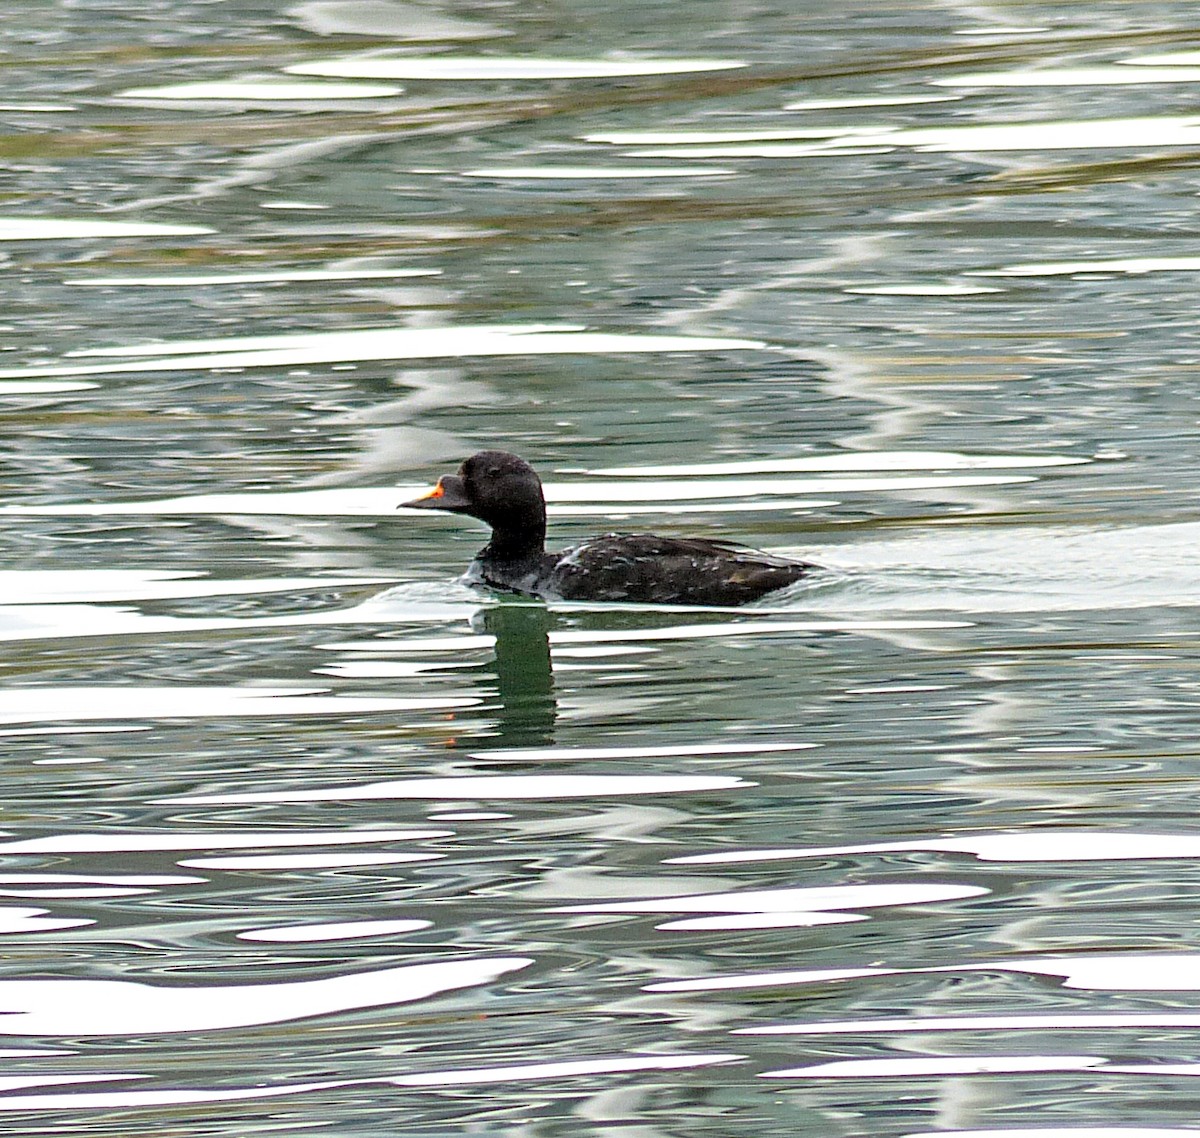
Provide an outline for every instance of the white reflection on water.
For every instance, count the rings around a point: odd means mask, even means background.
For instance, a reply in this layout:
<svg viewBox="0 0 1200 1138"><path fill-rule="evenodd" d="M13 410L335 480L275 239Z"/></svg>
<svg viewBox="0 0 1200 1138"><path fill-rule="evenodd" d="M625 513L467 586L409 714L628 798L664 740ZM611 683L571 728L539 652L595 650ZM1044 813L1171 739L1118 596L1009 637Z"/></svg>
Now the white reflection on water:
<svg viewBox="0 0 1200 1138"><path fill-rule="evenodd" d="M979 963L966 966L967 971L1001 970L1062 977L1065 988L1141 991L1200 991L1200 954L1131 954L1072 957L1041 957L1019 962Z"/></svg>
<svg viewBox="0 0 1200 1138"><path fill-rule="evenodd" d="M275 200L260 202L260 208L266 210L295 211L318 211L327 210L332 207L327 203L292 200Z"/></svg>
<svg viewBox="0 0 1200 1138"><path fill-rule="evenodd" d="M1030 829L1017 834L981 834L896 842L827 847L774 849L693 855L667 859L669 864L723 864L891 852L928 851L972 854L981 860L1017 862L1164 859L1200 859L1200 835L1143 834L1112 831L1044 831Z"/></svg>
<svg viewBox="0 0 1200 1138"><path fill-rule="evenodd" d="M359 342L385 340L400 344L449 348L457 334L466 337L478 336L485 342L496 339L537 335L544 333L573 333L583 331L582 325L555 324L498 324L494 325L458 325L451 328L411 328L402 325L384 328L356 329L333 332L311 332L256 336L246 336L143 342L131 345L73 350L66 355L70 358L211 354L331 347L341 343L351 346Z"/></svg>
<svg viewBox="0 0 1200 1138"><path fill-rule="evenodd" d="M505 820L514 817L510 813L495 811L485 811L466 810L462 811L442 811L427 814L428 820L445 822L456 821L482 821Z"/></svg>
<svg viewBox="0 0 1200 1138"><path fill-rule="evenodd" d="M285 615L265 617L187 617L148 615L127 608L67 603L0 605L0 642L127 635L135 636L159 633L186 635L198 632L223 631L243 632L256 629L407 622L422 623L469 619L480 609L481 600L474 597L469 605L411 599L411 591L390 590L345 609L305 609ZM180 699L189 698L187 693L194 690L199 700L207 690L215 701L222 692L242 689L179 689ZM314 689L279 689L277 694L311 699ZM269 696L267 688L244 689L247 698ZM80 692L83 699L92 699L94 689L70 689ZM409 708L435 706L430 703L409 701ZM459 586L446 585L440 591L452 591ZM4 697L0 693L0 711L4 706ZM309 701L305 706L314 708L318 705ZM55 727L55 731L78 730ZM219 586L212 595L222 595ZM395 702L392 709L403 709ZM167 690L154 688L151 693Z"/></svg>
<svg viewBox="0 0 1200 1138"><path fill-rule="evenodd" d="M50 736L58 734L94 734L135 732L151 729L146 725L134 725L110 727L95 727L88 725L71 728L34 728L22 730L12 730L0 731L0 736L7 738L18 736ZM31 760L31 765L76 765L105 762L104 758L97 756L75 756L69 757Z"/></svg>
<svg viewBox="0 0 1200 1138"><path fill-rule="evenodd" d="M833 569L843 560L848 572L837 588L808 590L803 596L806 613L863 614L942 613L1107 611L1200 604L1200 578L1195 553L1200 537L1200 524L1183 523L1102 529L1005 527L1001 530L932 528L918 535L822 547L816 560Z"/></svg>
<svg viewBox="0 0 1200 1138"><path fill-rule="evenodd" d="M1104 66L1018 70L1006 72L986 72L931 79L934 85L948 87L1035 87L1058 86L1115 86L1120 85L1200 82L1200 67L1139 66L1135 69L1121 64Z"/></svg>
<svg viewBox="0 0 1200 1138"><path fill-rule="evenodd" d="M638 656L656 653L658 649L650 647L638 647L623 645L593 645L570 648L561 647L552 649L551 657L555 661L581 659L607 659L618 657Z"/></svg>
<svg viewBox="0 0 1200 1138"><path fill-rule="evenodd" d="M11 888L0 888L0 896L15 898L38 898L42 899L57 898L62 899L107 898L139 896L154 893L154 889L110 886L90 887L34 888L15 889Z"/></svg>
<svg viewBox="0 0 1200 1138"><path fill-rule="evenodd" d="M951 34L964 37L976 38L997 37L1028 36L1038 36L1050 32L1050 28L1039 25L993 25L989 26L954 29ZM976 9L977 13L981 10Z"/></svg>
<svg viewBox="0 0 1200 1138"><path fill-rule="evenodd" d="M1121 61L1122 65L1144 67L1171 66L1200 67L1200 51L1192 50L1154 54L1130 57Z"/></svg>
<svg viewBox="0 0 1200 1138"><path fill-rule="evenodd" d="M174 831L159 833L72 833L0 842L0 855L38 853L105 853L163 851L178 851L331 845L431 839L452 836L454 831L442 829L374 830L367 829L319 831L285 830L261 831Z"/></svg>
<svg viewBox="0 0 1200 1138"><path fill-rule="evenodd" d="M445 41L486 38L512 35L509 30L480 20L448 15L433 8L396 0L307 0L286 10L285 16L316 35L354 35L410 41Z"/></svg>
<svg viewBox="0 0 1200 1138"><path fill-rule="evenodd" d="M312 577L237 579L214 579L197 573L130 569L126 570L105 569L0 570L0 596L4 596L4 606L81 601L139 600L212 597L243 594L267 594L281 592L385 584L390 579L381 577Z"/></svg>
<svg viewBox="0 0 1200 1138"><path fill-rule="evenodd" d="M973 296L999 293L1004 290L989 287L950 283L911 283L913 284L871 285L848 287L842 291L853 294L891 296Z"/></svg>
<svg viewBox="0 0 1200 1138"><path fill-rule="evenodd" d="M69 1055L76 1053L67 1049L23 1048L0 1048L0 1058L15 1058Z"/></svg>
<svg viewBox="0 0 1200 1138"><path fill-rule="evenodd" d="M858 96L833 99L815 99L792 102L784 105L783 110L812 110L839 109L880 106L897 106L956 101L960 100L962 96L950 95L918 94L913 95Z"/></svg>
<svg viewBox="0 0 1200 1138"><path fill-rule="evenodd" d="M731 508L728 501L708 501L694 504L673 502L643 504L617 503L606 505L550 505L547 512L553 517L593 517L619 521L625 519L647 515L668 515L707 514ZM739 500L736 509L739 514L765 512L787 513L802 510L810 510L838 505L837 500L778 498L761 501Z"/></svg>
<svg viewBox="0 0 1200 1138"><path fill-rule="evenodd" d="M815 476L807 478L749 479L714 478L704 482L650 481L644 478L627 486L614 482L594 483L565 483L546 488L548 500L556 502L594 502L613 503L651 499L666 502L708 499L755 497L773 494L894 491L1004 485L1035 481L1037 477L1029 475L936 475L916 477L902 476L875 477L856 475L848 477Z"/></svg>
<svg viewBox="0 0 1200 1138"><path fill-rule="evenodd" d="M207 878L174 874L170 875L133 875L105 876L47 873L2 873L0 877L0 884L84 884L130 886L152 886L203 883Z"/></svg>
<svg viewBox="0 0 1200 1138"><path fill-rule="evenodd" d="M370 99L393 97L402 93L403 88L391 85L306 82L294 82L276 79L238 80L186 83L156 87L133 88L114 93L116 98L160 100L265 102Z"/></svg>
<svg viewBox="0 0 1200 1138"><path fill-rule="evenodd" d="M761 130L716 130L632 131L614 132L586 135L582 139L587 142L638 146L723 144L828 139L857 134L876 134L893 129L884 123L849 127L832 126Z"/></svg>
<svg viewBox="0 0 1200 1138"><path fill-rule="evenodd" d="M123 723L117 726L99 726L95 724L80 724L76 726L56 727L23 727L17 730L0 731L0 736L6 738L16 738L33 735L123 735L131 731L150 731L150 726L135 723L127 724ZM34 762L104 762L100 757L84 755L64 756L62 759L35 759Z"/></svg>
<svg viewBox="0 0 1200 1138"><path fill-rule="evenodd" d="M1147 1013L1079 1014L1064 1012L1060 1014L932 1017L900 1017L870 1020L821 1021L791 1024L781 1024L735 1029L733 1034L758 1035L803 1035L881 1033L891 1036L901 1032L1057 1030L1079 1030L1140 1027L1157 1028L1200 1028L1200 1013Z"/></svg>
<svg viewBox="0 0 1200 1138"><path fill-rule="evenodd" d="M877 967L789 971L661 982L645 986L645 991L710 991L813 984L855 978L964 972L1011 972L1060 977L1064 988L1131 991L1200 991L1200 954L1148 954L1127 953L1107 955L1050 956L916 968L895 968Z"/></svg>
<svg viewBox="0 0 1200 1138"><path fill-rule="evenodd" d="M194 495L144 501L43 505L10 504L0 507L0 514L45 516L174 515L230 515L343 516L391 517L397 513L399 502L428 487L410 486L306 491L275 493L239 493Z"/></svg>
<svg viewBox="0 0 1200 1138"><path fill-rule="evenodd" d="M983 1130L944 1130L906 1134L903 1138L1195 1138L1196 1129L1156 1128L1134 1126L1114 1127L1079 1125L1081 1126L991 1129Z"/></svg>
<svg viewBox="0 0 1200 1138"><path fill-rule="evenodd" d="M137 222L118 222L102 220L60 219L35 216L0 217L0 241L47 240L66 240L84 238L111 238L202 235L212 233L211 229L202 226L157 224Z"/></svg>
<svg viewBox="0 0 1200 1138"><path fill-rule="evenodd" d="M844 154L847 148L876 147L909 147L926 152L1139 148L1171 146L1195 146L1200 140L1200 116L1163 116L1153 117L1065 120L890 129L870 134L851 131L803 146L784 143L749 143L725 145L681 146L632 152L639 157L727 158L732 157L789 158Z"/></svg>
<svg viewBox="0 0 1200 1138"><path fill-rule="evenodd" d="M1106 1070L1119 1073L1156 1076L1167 1075L1182 1076L1194 1078L1200 1076L1200 1063L1148 1063L1146 1064L1125 1064L1108 1066Z"/></svg>
<svg viewBox="0 0 1200 1138"><path fill-rule="evenodd" d="M971 275L981 276L1030 277L1056 276L1079 274L1102 274L1113 273L1133 275L1141 275L1155 272L1188 271L1200 271L1200 256L1163 256L1152 257L1060 262L1024 263L1001 267L997 269L973 271Z"/></svg>
<svg viewBox="0 0 1200 1138"><path fill-rule="evenodd" d="M580 630L559 630L550 634L550 644L569 644L603 642L687 640L811 632L843 632L914 631L970 627L967 623L955 621L893 620L863 621L783 621L779 620L747 621L741 620L720 624L686 625L649 629L612 629L600 631Z"/></svg>
<svg viewBox="0 0 1200 1138"><path fill-rule="evenodd" d="M743 918L705 918L671 922L656 927L664 930L691 931L784 927L837 923L857 919L853 916L830 918L824 915L836 910L924 904L986 895L990 891L981 887L934 883L891 883L883 885L858 885L806 888L789 888L678 896L558 907L555 911L579 913L654 913L687 912L753 914Z"/></svg>
<svg viewBox="0 0 1200 1138"><path fill-rule="evenodd" d="M260 802L338 801L381 799L490 799L497 798L523 800L687 793L749 788L758 784L734 776L580 775L519 775L515 776L466 776L401 780L340 787L182 797L162 800L172 804L230 804Z"/></svg>
<svg viewBox="0 0 1200 1138"><path fill-rule="evenodd" d="M278 927L241 932L236 935L238 939L257 942L278 943L311 943L369 938L417 931L432 927L432 921L417 919L397 919L393 920L371 920Z"/></svg>
<svg viewBox="0 0 1200 1138"><path fill-rule="evenodd" d="M44 721L168 718L187 718L358 714L421 710L439 710L477 705L482 701L474 697L403 698L326 695L327 689L166 686L28 687L0 691L0 724Z"/></svg>
<svg viewBox="0 0 1200 1138"><path fill-rule="evenodd" d="M680 166L666 167L629 166L625 167L577 166L532 166L479 168L460 171L458 176L494 180L587 180L594 179L637 180L671 178L724 177L736 175L736 170L707 166Z"/></svg>
<svg viewBox="0 0 1200 1138"><path fill-rule="evenodd" d="M331 610L263 618L150 616L130 609L73 604L0 606L0 642L8 642L64 638L76 640L86 637L104 637L128 635L172 634L182 636L196 632L296 626L330 623L355 623L358 618L348 611ZM85 689L81 694L82 699L92 698ZM77 717L90 718L89 713ZM0 695L0 710L4 704Z"/></svg>
<svg viewBox="0 0 1200 1138"><path fill-rule="evenodd" d="M84 287L199 287L223 285L269 283L297 283L323 281L383 280L416 277L440 276L443 270L428 268L365 269L302 269L296 268L267 271L194 274L166 274L146 276L99 276L64 280L65 285Z"/></svg>
<svg viewBox="0 0 1200 1138"><path fill-rule="evenodd" d="M344 664L338 663L312 669L312 674L345 678L360 677L383 678L409 678L425 676L431 674L442 674L449 669L465 669L473 667L472 663L445 662L435 663L427 661L421 662L407 662L389 661L383 664L376 662L363 666L353 663Z"/></svg>
<svg viewBox="0 0 1200 1138"><path fill-rule="evenodd" d="M661 931L721 931L809 927L860 922L870 919L862 914L803 911L772 911L682 919L664 923L654 926Z"/></svg>
<svg viewBox="0 0 1200 1138"><path fill-rule="evenodd" d="M436 328L385 327L321 333L151 343L73 352L72 356L144 357L98 364L54 365L0 370L0 379L28 379L70 376L266 367L284 367L404 359L508 355L658 353L765 349L763 341L714 337L590 332L576 325L461 325Z"/></svg>
<svg viewBox="0 0 1200 1138"><path fill-rule="evenodd" d="M932 472L955 470L1045 468L1091 463L1088 457L1050 454L1038 455L998 455L935 451L864 451L860 452L839 452L795 458L766 458L721 462L635 466L585 470L590 475L604 477L660 478L683 477L722 477L730 475L765 473L850 473L918 470Z"/></svg>
<svg viewBox="0 0 1200 1138"><path fill-rule="evenodd" d="M36 908L0 907L0 934L10 934L33 933L81 927L95 924L95 920L75 918L59 918L46 915L50 910Z"/></svg>
<svg viewBox="0 0 1200 1138"><path fill-rule="evenodd" d="M532 80L664 75L745 68L743 61L714 59L616 58L579 59L487 56L447 56L406 56L400 57L362 56L313 61L284 68L290 74L372 79L490 80L499 79Z"/></svg>
<svg viewBox="0 0 1200 1138"><path fill-rule="evenodd" d="M674 1070L728 1063L743 1060L745 1056L737 1054L651 1055L613 1058L597 1057L583 1060L498 1067L451 1070L393 1077L385 1081L400 1086L450 1086L508 1081L522 1082L532 1080L656 1070Z"/></svg>
<svg viewBox="0 0 1200 1138"><path fill-rule="evenodd" d="M321 853L317 854L259 855L185 859L178 863L181 867L230 870L315 869L348 868L441 860L447 855L430 853L386 853L359 852L344 854Z"/></svg>
<svg viewBox="0 0 1200 1138"><path fill-rule="evenodd" d="M258 1087L247 1089L133 1091L123 1092L94 1092L59 1095L16 1095L0 1097L0 1111L113 1109L195 1104L270 1098L354 1085L354 1080L341 1080L302 1084L293 1084L280 1087ZM114 1078L126 1078L131 1076L110 1076ZM104 1080L107 1076L100 1075L98 1081Z"/></svg>
<svg viewBox="0 0 1200 1138"><path fill-rule="evenodd" d="M435 653L444 652L458 654L479 649L489 649L495 646L496 638L490 635L463 634L456 636L396 639L391 637L375 640L343 642L318 646L330 651L358 651L394 653L398 652Z"/></svg>
<svg viewBox="0 0 1200 1138"><path fill-rule="evenodd" d="M144 1077L139 1075L97 1073L80 1075L8 1076L0 1077L0 1092L4 1092L38 1086L50 1086L83 1083L134 1080ZM64 1052L50 1052L50 1054L61 1054Z"/></svg>
<svg viewBox="0 0 1200 1138"><path fill-rule="evenodd" d="M1108 1061L1104 1057L1063 1055L1047 1056L1023 1056L933 1057L834 1061L795 1068L763 1072L758 1078L859 1078L904 1077L913 1078L963 1075L1074 1071L1104 1066Z"/></svg>
<svg viewBox="0 0 1200 1138"><path fill-rule="evenodd" d="M859 978L902 974L904 970L864 967L742 974L729 976L715 976L696 979L661 981L645 985L642 990L652 992L726 991L800 984L813 984Z"/></svg>
<svg viewBox="0 0 1200 1138"><path fill-rule="evenodd" d="M486 1068L473 1068L387 1077L364 1078L241 1089L139 1090L120 1092L91 1092L57 1095L0 1095L0 1111L44 1110L129 1109L279 1097L342 1087L386 1084L416 1088L504 1082L520 1082L661 1070L680 1070L741 1061L744 1055L720 1053L685 1055L673 1054L608 1057L601 1056L582 1060ZM0 1082L0 1089L134 1078L143 1076L101 1075L16 1078L6 1084Z"/></svg>
<svg viewBox="0 0 1200 1138"><path fill-rule="evenodd" d="M191 983L187 988L109 980L0 980L0 1034L45 1035L128 1035L200 1031L283 1022L357 1009L378 1007L424 999L448 991L489 983L534 961L526 957L499 957L414 965L311 980L229 985Z"/></svg>
<svg viewBox="0 0 1200 1138"><path fill-rule="evenodd" d="M32 394L41 395L62 393L94 389L99 385L93 383L80 381L47 381L9 382L0 382L0 397L27 395Z"/></svg>
<svg viewBox="0 0 1200 1138"><path fill-rule="evenodd" d="M537 761L642 758L787 752L811 749L818 744L803 742L773 742L765 741L742 743L726 742L663 746L582 747L560 747L501 749L473 753L471 757L505 761L528 762Z"/></svg>

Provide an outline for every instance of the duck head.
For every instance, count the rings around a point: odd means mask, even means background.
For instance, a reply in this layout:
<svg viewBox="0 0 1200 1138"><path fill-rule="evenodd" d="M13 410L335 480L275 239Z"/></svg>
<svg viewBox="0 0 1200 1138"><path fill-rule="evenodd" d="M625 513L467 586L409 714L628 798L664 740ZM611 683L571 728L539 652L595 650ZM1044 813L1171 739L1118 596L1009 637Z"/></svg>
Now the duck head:
<svg viewBox="0 0 1200 1138"><path fill-rule="evenodd" d="M492 555L518 557L544 549L546 511L541 482L533 468L517 455L501 451L482 451L465 460L455 475L443 475L431 492L414 500L403 503L403 507L440 510L468 515L485 522L493 528Z"/></svg>

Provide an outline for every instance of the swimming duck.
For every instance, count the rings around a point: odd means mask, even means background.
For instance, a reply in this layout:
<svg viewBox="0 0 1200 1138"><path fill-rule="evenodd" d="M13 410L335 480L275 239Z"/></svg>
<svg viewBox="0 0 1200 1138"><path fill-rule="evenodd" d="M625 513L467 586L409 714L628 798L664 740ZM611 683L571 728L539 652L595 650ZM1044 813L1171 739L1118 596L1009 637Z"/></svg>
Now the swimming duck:
<svg viewBox="0 0 1200 1138"><path fill-rule="evenodd" d="M546 510L541 481L532 467L515 454L490 450L477 453L462 464L457 474L441 476L432 492L403 504L409 508L434 509L469 515L490 525L492 538L478 553L466 574L466 581L547 599L720 606L739 606L796 582L817 568L810 563L774 556L721 541L640 534L605 534L556 553L545 550Z"/></svg>

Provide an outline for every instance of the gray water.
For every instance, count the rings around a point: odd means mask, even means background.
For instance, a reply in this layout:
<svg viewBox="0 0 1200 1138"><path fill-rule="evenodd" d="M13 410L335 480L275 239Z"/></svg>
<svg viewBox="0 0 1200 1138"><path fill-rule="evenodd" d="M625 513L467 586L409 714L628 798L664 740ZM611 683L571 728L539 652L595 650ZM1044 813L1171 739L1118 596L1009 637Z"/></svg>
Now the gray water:
<svg viewBox="0 0 1200 1138"><path fill-rule="evenodd" d="M1200 263L1200 29L1193 6L1171 3L518 4L390 2L40 3L3 12L3 289L0 725L6 778L0 827L0 1133L231 1136L301 1130L334 1136L887 1137L936 1133L1155 1134L1200 1130L1199 513L1194 502L1200 425L1196 284ZM545 474L554 542L614 528L721 537L818 561L826 571L742 611L546 604L478 594L456 580L485 536L474 521L396 508L477 448L517 450Z"/></svg>

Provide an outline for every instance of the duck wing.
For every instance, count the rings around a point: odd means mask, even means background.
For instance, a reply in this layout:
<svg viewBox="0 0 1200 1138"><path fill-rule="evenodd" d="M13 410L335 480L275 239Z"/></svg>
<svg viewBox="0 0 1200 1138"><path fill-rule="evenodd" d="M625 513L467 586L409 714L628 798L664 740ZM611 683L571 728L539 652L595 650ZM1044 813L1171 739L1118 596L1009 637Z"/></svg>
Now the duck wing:
<svg viewBox="0 0 1200 1138"><path fill-rule="evenodd" d="M768 554L724 542L701 539L671 538L648 534L607 534L560 553L543 585L543 591L563 599L730 606L744 604L797 581L814 568L811 564Z"/></svg>

